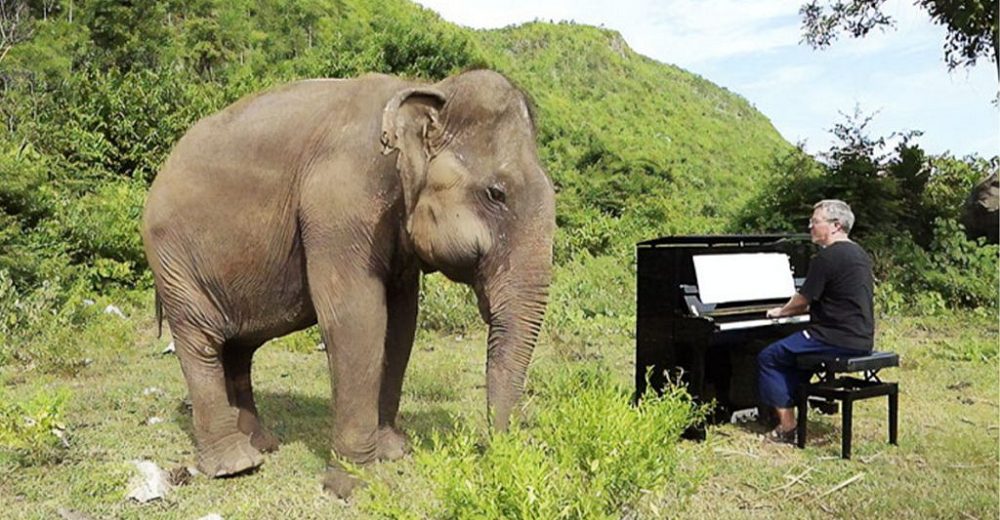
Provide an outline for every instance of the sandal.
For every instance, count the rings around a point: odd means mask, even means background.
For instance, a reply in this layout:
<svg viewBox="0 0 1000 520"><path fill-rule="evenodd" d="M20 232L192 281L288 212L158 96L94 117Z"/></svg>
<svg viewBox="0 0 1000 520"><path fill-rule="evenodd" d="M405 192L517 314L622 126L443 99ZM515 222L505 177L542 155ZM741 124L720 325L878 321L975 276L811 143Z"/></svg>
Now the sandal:
<svg viewBox="0 0 1000 520"><path fill-rule="evenodd" d="M786 431L781 430L780 427L776 427L776 428L767 433L764 438L768 443L785 444L795 444L796 438L796 430L793 429Z"/></svg>

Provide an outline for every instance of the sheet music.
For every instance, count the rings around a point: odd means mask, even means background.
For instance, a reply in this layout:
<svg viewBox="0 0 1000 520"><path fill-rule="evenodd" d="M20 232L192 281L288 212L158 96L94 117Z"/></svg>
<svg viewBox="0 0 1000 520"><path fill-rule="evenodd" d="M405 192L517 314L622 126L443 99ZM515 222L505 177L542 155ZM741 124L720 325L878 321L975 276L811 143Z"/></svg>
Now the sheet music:
<svg viewBox="0 0 1000 520"><path fill-rule="evenodd" d="M692 255L701 302L707 304L786 298L791 297L795 291L794 281L788 256L783 253L769 252L765 253L750 253L699 255Z"/></svg>

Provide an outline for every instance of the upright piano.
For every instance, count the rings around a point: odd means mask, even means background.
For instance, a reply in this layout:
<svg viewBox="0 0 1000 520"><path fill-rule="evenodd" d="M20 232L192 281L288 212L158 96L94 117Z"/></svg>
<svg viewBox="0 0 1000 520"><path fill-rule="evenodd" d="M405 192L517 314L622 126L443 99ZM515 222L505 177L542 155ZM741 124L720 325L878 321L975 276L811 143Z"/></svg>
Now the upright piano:
<svg viewBox="0 0 1000 520"><path fill-rule="evenodd" d="M756 356L767 344L808 326L809 314L773 319L766 318L766 310L784 304L803 282L814 247L807 234L770 234L764 235L692 236L668 236L637 243L637 306L635 380L637 400L647 391L647 384L660 393L667 384L684 384L696 402L716 402L710 419L717 421L733 419L733 414L755 410L757 405Z"/></svg>

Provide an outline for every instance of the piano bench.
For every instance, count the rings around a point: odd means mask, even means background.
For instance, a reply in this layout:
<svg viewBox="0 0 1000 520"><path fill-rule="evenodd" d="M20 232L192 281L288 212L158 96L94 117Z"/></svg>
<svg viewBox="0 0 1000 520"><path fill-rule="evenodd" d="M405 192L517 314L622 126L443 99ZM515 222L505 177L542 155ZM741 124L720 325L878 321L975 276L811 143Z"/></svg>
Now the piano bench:
<svg viewBox="0 0 1000 520"><path fill-rule="evenodd" d="M812 382L812 377L798 388L797 403L798 412L797 435L797 446L804 449L807 436L807 417L810 397L820 398L835 406L838 399L842 404L842 458L851 459L851 447L853 408L854 401L875 397L888 396L888 435L890 444L897 445L898 398L898 384L894 382L882 382L877 374L880 369L899 366L899 358L897 354L889 352L873 352L869 354L850 357L815 355L802 355L797 358L798 368L819 377L818 382ZM843 375L842 374L864 372L863 379Z"/></svg>

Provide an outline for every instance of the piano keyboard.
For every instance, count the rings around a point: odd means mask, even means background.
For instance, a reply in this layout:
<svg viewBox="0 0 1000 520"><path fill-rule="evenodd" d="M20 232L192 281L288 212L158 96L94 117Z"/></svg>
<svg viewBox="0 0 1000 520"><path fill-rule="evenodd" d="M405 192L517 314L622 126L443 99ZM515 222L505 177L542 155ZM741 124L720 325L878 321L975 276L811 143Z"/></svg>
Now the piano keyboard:
<svg viewBox="0 0 1000 520"><path fill-rule="evenodd" d="M803 323L809 321L809 314L771 319L771 318L742 321L737 321L725 323L719 323L717 327L719 331L735 330L751 328L774 325L792 323Z"/></svg>

